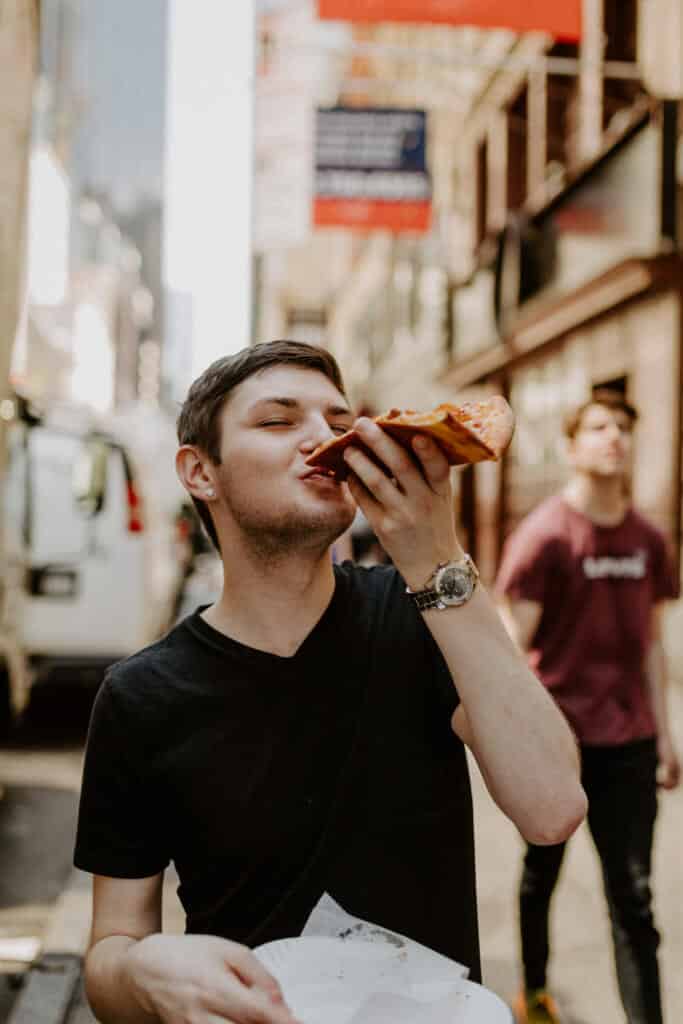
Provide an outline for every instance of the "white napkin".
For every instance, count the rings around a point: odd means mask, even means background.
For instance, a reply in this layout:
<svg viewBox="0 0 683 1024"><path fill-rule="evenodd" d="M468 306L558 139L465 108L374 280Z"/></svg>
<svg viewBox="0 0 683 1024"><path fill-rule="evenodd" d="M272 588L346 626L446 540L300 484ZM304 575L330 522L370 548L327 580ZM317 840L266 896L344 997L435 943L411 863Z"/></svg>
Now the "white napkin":
<svg viewBox="0 0 683 1024"><path fill-rule="evenodd" d="M466 978L469 973L469 968L436 952L405 936L348 914L328 893L324 893L311 913L301 933L302 937L322 937L360 940L380 944L386 944L406 952L408 960L413 968L411 972L413 984L419 987L426 984L428 988L431 981L437 992L443 989L445 976L447 985L458 978Z"/></svg>

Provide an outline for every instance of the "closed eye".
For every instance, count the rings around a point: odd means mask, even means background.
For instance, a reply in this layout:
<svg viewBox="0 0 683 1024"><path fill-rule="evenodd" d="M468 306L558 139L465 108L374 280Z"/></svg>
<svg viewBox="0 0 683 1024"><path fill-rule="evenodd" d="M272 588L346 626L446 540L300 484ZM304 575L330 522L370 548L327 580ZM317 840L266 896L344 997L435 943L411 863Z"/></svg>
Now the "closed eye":
<svg viewBox="0 0 683 1024"><path fill-rule="evenodd" d="M268 427L291 426L293 425L292 421L281 419L269 419L258 424L259 427ZM338 425L330 425L330 429L336 434L340 436L348 431L352 428L348 425L336 424Z"/></svg>

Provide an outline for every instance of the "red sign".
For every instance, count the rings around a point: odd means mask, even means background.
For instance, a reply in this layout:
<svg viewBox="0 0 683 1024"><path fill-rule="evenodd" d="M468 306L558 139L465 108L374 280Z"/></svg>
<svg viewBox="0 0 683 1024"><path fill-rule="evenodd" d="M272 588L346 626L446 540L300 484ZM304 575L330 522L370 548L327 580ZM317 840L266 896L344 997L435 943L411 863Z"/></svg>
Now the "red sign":
<svg viewBox="0 0 683 1024"><path fill-rule="evenodd" d="M427 201L399 201L360 199L322 198L316 197L313 206L313 222L316 227L344 227L362 231L384 230L394 233L423 233L428 231L431 223L431 203Z"/></svg>
<svg viewBox="0 0 683 1024"><path fill-rule="evenodd" d="M474 26L484 28L508 28L518 32L543 31L565 41L578 41L581 37L581 0L318 0L318 14L321 19L371 23L392 22L431 23Z"/></svg>

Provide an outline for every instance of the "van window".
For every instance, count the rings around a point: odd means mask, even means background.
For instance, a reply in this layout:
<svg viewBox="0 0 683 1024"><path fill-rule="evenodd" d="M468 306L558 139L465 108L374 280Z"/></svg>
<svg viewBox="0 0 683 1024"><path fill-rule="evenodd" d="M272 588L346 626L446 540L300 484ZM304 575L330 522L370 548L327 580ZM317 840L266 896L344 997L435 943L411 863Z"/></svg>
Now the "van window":
<svg viewBox="0 0 683 1024"><path fill-rule="evenodd" d="M79 467L85 465L88 456L86 439L36 426L29 433L29 479L28 490L31 561L35 564L72 561L84 553L90 534L89 517L79 509L74 493L74 483Z"/></svg>
<svg viewBox="0 0 683 1024"><path fill-rule="evenodd" d="M81 445L81 450L75 461L73 469L73 495L78 511L87 517L91 517L100 513L103 507L107 488L107 473L110 447L101 439L94 436Z"/></svg>

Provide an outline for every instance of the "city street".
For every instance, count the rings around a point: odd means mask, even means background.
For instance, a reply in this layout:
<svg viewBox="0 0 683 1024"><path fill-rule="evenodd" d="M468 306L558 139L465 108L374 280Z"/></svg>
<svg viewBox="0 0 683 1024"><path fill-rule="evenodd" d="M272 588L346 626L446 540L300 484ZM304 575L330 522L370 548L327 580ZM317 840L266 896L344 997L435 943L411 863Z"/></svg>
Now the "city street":
<svg viewBox="0 0 683 1024"><path fill-rule="evenodd" d="M0 751L0 774L7 794L0 807L0 938L36 937L51 954L82 954L88 931L89 897L87 876L71 870L71 853L88 701L83 694L71 693L42 707L39 714L31 715L11 746ZM563 1024L621 1024L622 1018L615 987L607 918L601 891L597 865L587 833L583 828L572 842L555 902L552 983L565 1014ZM511 997L517 987L515 891L522 845L514 829L498 811L486 793L478 773L473 769L476 809L480 911L485 984L506 999ZM662 957L666 1020L674 1024L683 1001L683 980L678 969L683 953L683 927L678 896L683 886L679 841L683 811L683 789L661 796L654 890L663 940ZM0 986L0 1022L4 1022L18 993L15 965L5 964ZM166 930L182 932L182 913L174 893L175 878L167 880L164 916ZM683 689L679 685L672 694L675 726L679 738L683 737ZM93 1019L79 997L67 1024L86 1024Z"/></svg>
<svg viewBox="0 0 683 1024"><path fill-rule="evenodd" d="M81 769L82 751L90 700L87 692L75 691L61 695L53 693L36 703L11 742L0 747L0 784L5 790L0 805L0 948L5 956L24 952L16 940L44 941L50 926L51 917L71 872L71 858ZM5 1020L17 992L17 980L26 965L0 958L0 1020Z"/></svg>

